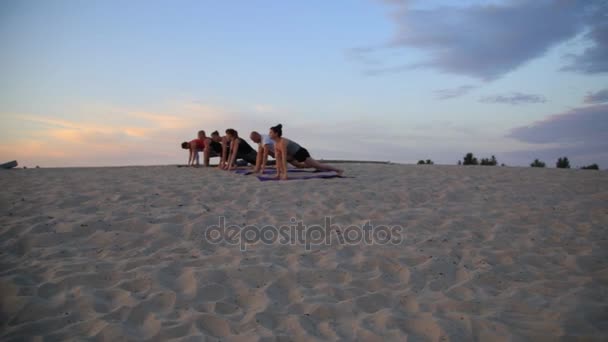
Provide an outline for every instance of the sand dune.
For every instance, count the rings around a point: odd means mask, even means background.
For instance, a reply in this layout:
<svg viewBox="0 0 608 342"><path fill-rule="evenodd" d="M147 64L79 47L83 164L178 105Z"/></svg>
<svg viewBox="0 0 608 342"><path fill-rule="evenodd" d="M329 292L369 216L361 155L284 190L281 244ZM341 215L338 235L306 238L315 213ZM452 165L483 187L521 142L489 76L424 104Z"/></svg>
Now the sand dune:
<svg viewBox="0 0 608 342"><path fill-rule="evenodd" d="M32 169L0 172L1 241L0 286L0 338L4 341L37 340L82 340L109 341L132 340L226 341L317 340L499 341L608 340L608 172L598 171L492 167L422 166L346 164L346 173L355 178L262 183L253 177L200 168L153 167ZM231 225L288 225L291 217L309 224L323 224L326 216L332 216L331 244L296 245L259 243L241 248L226 241L215 244L204 239L207 227L217 224L220 216ZM362 225L369 220L375 225L403 226L400 244L343 244L339 239L349 225Z"/></svg>

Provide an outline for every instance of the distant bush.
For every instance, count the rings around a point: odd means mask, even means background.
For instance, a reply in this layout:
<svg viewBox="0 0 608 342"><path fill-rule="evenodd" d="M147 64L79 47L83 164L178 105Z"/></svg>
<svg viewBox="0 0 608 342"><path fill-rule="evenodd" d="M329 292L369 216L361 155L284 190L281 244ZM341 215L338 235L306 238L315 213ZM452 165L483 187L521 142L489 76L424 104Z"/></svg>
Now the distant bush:
<svg viewBox="0 0 608 342"><path fill-rule="evenodd" d="M598 165L594 163L595 164L593 164L586 166L581 167L581 169L586 170L599 170L599 166Z"/></svg>
<svg viewBox="0 0 608 342"><path fill-rule="evenodd" d="M483 157L480 164L482 165L489 166L495 166L497 165L497 161L494 155L492 155L490 159L484 158Z"/></svg>
<svg viewBox="0 0 608 342"><path fill-rule="evenodd" d="M570 168L570 164L568 158L566 157L562 157L564 158L559 158L556 163L556 167L559 168L564 168L568 169Z"/></svg>
<svg viewBox="0 0 608 342"><path fill-rule="evenodd" d="M462 163L462 165L477 165L479 164L477 158L474 157L473 153L468 152L464 157Z"/></svg>
<svg viewBox="0 0 608 342"><path fill-rule="evenodd" d="M546 164L538 159L536 159L529 165L532 167L544 168L546 165Z"/></svg>
<svg viewBox="0 0 608 342"><path fill-rule="evenodd" d="M426 161L424 160L419 160L417 164L420 165L432 165L435 163L432 160L428 159Z"/></svg>

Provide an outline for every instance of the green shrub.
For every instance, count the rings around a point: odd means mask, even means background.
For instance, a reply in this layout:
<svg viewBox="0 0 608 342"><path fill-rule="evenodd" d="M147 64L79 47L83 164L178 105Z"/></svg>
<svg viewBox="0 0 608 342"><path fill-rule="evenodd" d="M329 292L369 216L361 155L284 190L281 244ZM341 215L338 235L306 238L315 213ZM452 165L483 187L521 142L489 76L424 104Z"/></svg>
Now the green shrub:
<svg viewBox="0 0 608 342"><path fill-rule="evenodd" d="M596 163L586 166L581 167L581 169L586 170L599 170L599 168L598 164L594 164Z"/></svg>
<svg viewBox="0 0 608 342"><path fill-rule="evenodd" d="M529 165L532 167L544 168L546 165L546 164L538 159L536 159Z"/></svg>
<svg viewBox="0 0 608 342"><path fill-rule="evenodd" d="M470 152L466 154L463 159L462 165L477 165L479 164L477 158L474 157L473 153L470 153Z"/></svg>
<svg viewBox="0 0 608 342"><path fill-rule="evenodd" d="M559 168L564 168L568 169L570 168L570 164L568 158L566 157L562 157L564 158L559 158L557 162L556 163L556 167Z"/></svg>
<svg viewBox="0 0 608 342"><path fill-rule="evenodd" d="M492 155L490 159L484 158L483 157L480 164L482 165L489 166L496 166L498 162L497 161L494 155Z"/></svg>

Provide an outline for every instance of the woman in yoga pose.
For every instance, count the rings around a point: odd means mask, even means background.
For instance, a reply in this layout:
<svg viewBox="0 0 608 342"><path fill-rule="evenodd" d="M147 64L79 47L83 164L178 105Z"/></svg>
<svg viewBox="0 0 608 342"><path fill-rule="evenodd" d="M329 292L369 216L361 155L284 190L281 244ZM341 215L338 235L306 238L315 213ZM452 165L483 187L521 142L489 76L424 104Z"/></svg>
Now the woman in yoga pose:
<svg viewBox="0 0 608 342"><path fill-rule="evenodd" d="M181 144L181 148L189 150L188 166L199 166L199 152L205 151L205 141L207 138L204 130L202 130L197 133L197 138L188 142L184 142Z"/></svg>
<svg viewBox="0 0 608 342"><path fill-rule="evenodd" d="M275 158L277 161L277 177L281 179L287 179L287 164L288 158L292 158L302 166L299 167L308 167L323 171L334 171L338 173L338 175L342 175L343 170L319 162L312 158L307 150L295 142L286 138L282 138L282 125L279 124L270 128L269 135L271 139L275 142Z"/></svg>
<svg viewBox="0 0 608 342"><path fill-rule="evenodd" d="M268 136L270 135L262 134L256 131L252 131L250 135L250 139L258 145L258 152L257 159L255 167L253 171L255 173L264 173L265 167L270 164L268 162L268 157L270 156L276 159L275 156L274 145L274 141ZM305 166L288 155L287 158L287 162L299 168L303 168L307 166Z"/></svg>
<svg viewBox="0 0 608 342"><path fill-rule="evenodd" d="M242 159L246 161L251 164L255 165L257 158L257 152L243 139L239 138L238 133L236 130L230 128L226 130L226 137L230 145L228 157L226 161L226 165L224 165L223 169L232 170L237 159Z"/></svg>

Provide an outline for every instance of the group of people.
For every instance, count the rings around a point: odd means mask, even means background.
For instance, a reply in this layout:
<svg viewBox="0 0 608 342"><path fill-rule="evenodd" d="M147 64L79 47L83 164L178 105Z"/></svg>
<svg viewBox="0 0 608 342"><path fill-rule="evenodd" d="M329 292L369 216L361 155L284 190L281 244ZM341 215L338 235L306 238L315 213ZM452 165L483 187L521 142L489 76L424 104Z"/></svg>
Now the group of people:
<svg viewBox="0 0 608 342"><path fill-rule="evenodd" d="M282 136L282 124L271 127L268 134L261 134L256 131L250 132L250 139L258 146L257 151L245 140L239 136L237 131L231 128L226 129L224 137L217 131L212 132L209 138L204 131L199 131L197 139L182 143L182 148L189 150L188 166L200 166L199 153L203 152L203 166L209 166L209 160L213 157L220 157L219 168L223 170L232 170L237 167L237 160L242 160L246 163L254 166L254 173L263 173L269 162L269 156L274 158L277 172L277 177L281 179L287 179L287 162L298 168L312 168L322 171L334 171L341 175L343 170L322 163L312 158L307 150L294 141Z"/></svg>

